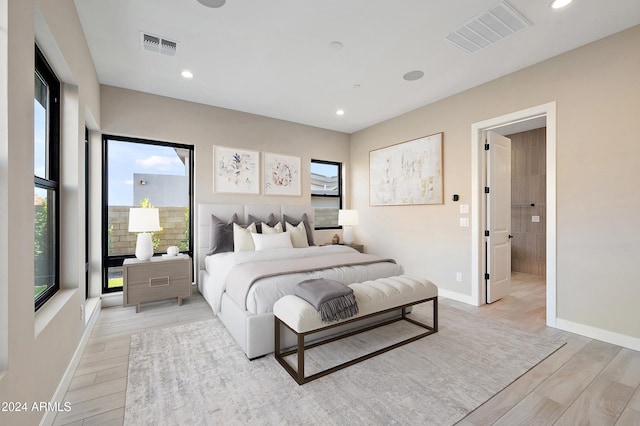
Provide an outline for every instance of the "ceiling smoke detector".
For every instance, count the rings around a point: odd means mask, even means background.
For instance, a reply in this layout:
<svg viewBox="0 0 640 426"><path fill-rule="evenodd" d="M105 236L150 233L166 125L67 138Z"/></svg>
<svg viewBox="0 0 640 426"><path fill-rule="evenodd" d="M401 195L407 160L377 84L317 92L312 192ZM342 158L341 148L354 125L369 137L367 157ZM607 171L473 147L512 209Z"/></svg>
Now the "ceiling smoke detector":
<svg viewBox="0 0 640 426"><path fill-rule="evenodd" d="M151 52L162 54L169 56L176 56L177 52L178 42L174 41L154 35L142 32L140 32L140 39L141 47L145 50Z"/></svg>
<svg viewBox="0 0 640 426"><path fill-rule="evenodd" d="M502 1L489 9L472 18L461 27L447 35L446 38L455 45L465 51L472 54L497 42L512 35L513 34L532 25L531 23L506 2Z"/></svg>
<svg viewBox="0 0 640 426"><path fill-rule="evenodd" d="M212 8L218 8L223 6L226 2L226 0L197 0L198 2L207 7Z"/></svg>

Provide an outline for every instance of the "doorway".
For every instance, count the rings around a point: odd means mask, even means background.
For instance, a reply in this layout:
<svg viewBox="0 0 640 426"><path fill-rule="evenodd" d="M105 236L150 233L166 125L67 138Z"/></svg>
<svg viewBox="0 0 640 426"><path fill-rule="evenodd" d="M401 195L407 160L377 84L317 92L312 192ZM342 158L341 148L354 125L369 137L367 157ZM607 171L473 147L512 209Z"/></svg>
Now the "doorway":
<svg viewBox="0 0 640 426"><path fill-rule="evenodd" d="M556 167L555 149L556 145L556 119L555 102L546 104L472 124L472 211L471 217L472 239L472 299L476 305L484 305L486 298L485 279L485 266L486 262L484 228L486 221L485 203L483 199L485 178L487 170L484 153L484 133L498 129L504 134L513 133L517 126L530 126L537 120L544 120L547 129L545 158L546 166L546 208L544 209L546 218L546 257L545 261L546 269L546 325L555 327L556 317L556 227L555 207L556 197L555 193Z"/></svg>
<svg viewBox="0 0 640 426"><path fill-rule="evenodd" d="M545 230L546 216L546 168L545 159L546 137L546 121L544 116L539 119L535 119L523 122L523 126L514 130L510 126L493 130L511 139L511 203L509 207L511 216L511 271L515 272L544 277L546 273L546 234Z"/></svg>

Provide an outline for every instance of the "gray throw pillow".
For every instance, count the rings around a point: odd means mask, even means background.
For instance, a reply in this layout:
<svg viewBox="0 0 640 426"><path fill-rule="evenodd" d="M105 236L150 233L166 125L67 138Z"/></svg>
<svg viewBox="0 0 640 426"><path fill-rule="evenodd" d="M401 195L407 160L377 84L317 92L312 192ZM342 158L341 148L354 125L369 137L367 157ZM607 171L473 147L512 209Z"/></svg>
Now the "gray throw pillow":
<svg viewBox="0 0 640 426"><path fill-rule="evenodd" d="M267 223L270 227L274 227L278 222L278 221L273 213L272 213L268 216L267 220L262 220L250 214L249 213L248 219L249 225L254 222L256 225L257 231L258 233L262 233L262 227L261 229L262 222Z"/></svg>
<svg viewBox="0 0 640 426"><path fill-rule="evenodd" d="M237 223L238 219L237 214L234 213L229 223L226 223L214 215L211 215L210 236L209 250L206 255L210 255L223 252L231 252L234 250L233 227L233 223Z"/></svg>

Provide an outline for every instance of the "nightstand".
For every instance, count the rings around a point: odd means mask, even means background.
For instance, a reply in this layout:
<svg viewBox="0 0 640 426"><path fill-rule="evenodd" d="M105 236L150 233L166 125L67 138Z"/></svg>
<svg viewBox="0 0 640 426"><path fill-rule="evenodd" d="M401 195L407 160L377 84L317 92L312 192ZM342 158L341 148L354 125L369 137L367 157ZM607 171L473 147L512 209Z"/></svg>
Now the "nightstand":
<svg viewBox="0 0 640 426"><path fill-rule="evenodd" d="M191 258L187 255L154 257L146 262L134 258L125 260L123 266L123 296L124 306L136 305L136 313L139 312L141 303L177 298L178 305L182 305L182 299L191 296L192 282L192 275Z"/></svg>
<svg viewBox="0 0 640 426"><path fill-rule="evenodd" d="M360 253L364 253L364 246L361 244L348 244L340 243L336 245L342 245L350 247L360 252ZM330 245L335 245L330 243L328 244L322 244L323 246Z"/></svg>
<svg viewBox="0 0 640 426"><path fill-rule="evenodd" d="M360 252L360 253L364 253L364 246L361 244L342 244L344 245L352 248Z"/></svg>

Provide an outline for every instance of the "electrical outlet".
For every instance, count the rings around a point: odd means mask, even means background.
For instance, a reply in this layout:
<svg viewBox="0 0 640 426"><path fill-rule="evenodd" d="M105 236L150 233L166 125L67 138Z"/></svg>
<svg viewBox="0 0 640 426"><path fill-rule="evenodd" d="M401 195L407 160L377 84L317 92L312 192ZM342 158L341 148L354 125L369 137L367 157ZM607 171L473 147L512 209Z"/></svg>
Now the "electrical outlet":
<svg viewBox="0 0 640 426"><path fill-rule="evenodd" d="M540 216L536 215L532 216L532 222L536 223L539 222L540 222Z"/></svg>
<svg viewBox="0 0 640 426"><path fill-rule="evenodd" d="M459 212L462 214L468 214L469 212L469 205L467 204L461 204L459 207Z"/></svg>
<svg viewBox="0 0 640 426"><path fill-rule="evenodd" d="M460 218L460 226L463 227L469 227L469 218L463 217L464 218Z"/></svg>
<svg viewBox="0 0 640 426"><path fill-rule="evenodd" d="M457 272L456 275L456 281L458 282L462 282L462 274L461 272Z"/></svg>

